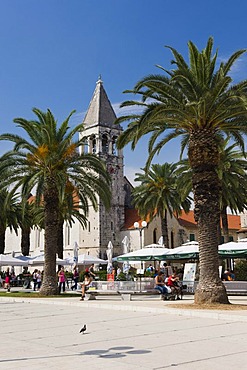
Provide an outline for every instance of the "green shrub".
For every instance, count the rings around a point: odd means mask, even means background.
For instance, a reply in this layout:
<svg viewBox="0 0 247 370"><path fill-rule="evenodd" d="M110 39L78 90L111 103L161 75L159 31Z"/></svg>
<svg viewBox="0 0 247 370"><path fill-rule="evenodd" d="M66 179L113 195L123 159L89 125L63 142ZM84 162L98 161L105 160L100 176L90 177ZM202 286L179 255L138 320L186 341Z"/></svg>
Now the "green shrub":
<svg viewBox="0 0 247 370"><path fill-rule="evenodd" d="M96 276L98 276L99 280L102 281L106 281L107 279L107 271L105 270L101 270L96 272Z"/></svg>
<svg viewBox="0 0 247 370"><path fill-rule="evenodd" d="M66 278L73 278L73 273L71 272L65 271L65 274Z"/></svg>
<svg viewBox="0 0 247 370"><path fill-rule="evenodd" d="M243 281L247 280L247 260L241 260L243 259L239 260L235 263L234 273L235 271L235 280L242 281Z"/></svg>
<svg viewBox="0 0 247 370"><path fill-rule="evenodd" d="M117 276L117 280L120 281L126 281L126 274L125 274L123 272L119 273L119 275Z"/></svg>

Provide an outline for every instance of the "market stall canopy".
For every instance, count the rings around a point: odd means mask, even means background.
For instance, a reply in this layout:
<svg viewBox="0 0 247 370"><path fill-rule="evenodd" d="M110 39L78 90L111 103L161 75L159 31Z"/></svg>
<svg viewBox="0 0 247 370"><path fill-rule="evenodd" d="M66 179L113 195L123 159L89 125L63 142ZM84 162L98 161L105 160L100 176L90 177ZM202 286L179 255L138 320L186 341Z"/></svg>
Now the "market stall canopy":
<svg viewBox="0 0 247 370"><path fill-rule="evenodd" d="M193 259L197 259L199 256L199 247L198 242L194 241L190 241L183 244L179 247L177 247L173 249L169 249L167 253L163 256L161 256L160 260L164 259L165 260L170 260Z"/></svg>
<svg viewBox="0 0 247 370"><path fill-rule="evenodd" d="M243 239L236 242L230 242L223 244L219 245L219 256L222 258L247 258L247 239Z"/></svg>
<svg viewBox="0 0 247 370"><path fill-rule="evenodd" d="M85 254L79 254L78 257L77 265L89 265L93 263L94 264L107 264L107 261L99 258L97 257L92 256ZM73 258L67 258L66 261L73 264L74 262Z"/></svg>
<svg viewBox="0 0 247 370"><path fill-rule="evenodd" d="M33 259L32 258L32 257L21 255L14 257L22 261L27 261L27 262Z"/></svg>
<svg viewBox="0 0 247 370"><path fill-rule="evenodd" d="M141 249L118 256L116 259L118 262L125 261L152 261L160 258L157 257L165 255L169 252L169 248L163 248L158 244L150 244Z"/></svg>
<svg viewBox="0 0 247 370"><path fill-rule="evenodd" d="M199 246L197 241L193 241L182 244L179 248L170 249L168 253L155 259L178 260L199 259ZM236 242L231 242L219 245L218 248L219 258L247 258L247 239L243 239Z"/></svg>
<svg viewBox="0 0 247 370"><path fill-rule="evenodd" d="M45 259L44 254L40 254L42 255L39 255L30 259L28 262L29 265L36 266L40 266L44 265L45 261ZM56 264L59 265L69 265L70 263L65 259L56 258Z"/></svg>
<svg viewBox="0 0 247 370"><path fill-rule="evenodd" d="M19 259L6 255L2 254L0 254L0 266L26 266L28 265L28 261L23 261Z"/></svg>

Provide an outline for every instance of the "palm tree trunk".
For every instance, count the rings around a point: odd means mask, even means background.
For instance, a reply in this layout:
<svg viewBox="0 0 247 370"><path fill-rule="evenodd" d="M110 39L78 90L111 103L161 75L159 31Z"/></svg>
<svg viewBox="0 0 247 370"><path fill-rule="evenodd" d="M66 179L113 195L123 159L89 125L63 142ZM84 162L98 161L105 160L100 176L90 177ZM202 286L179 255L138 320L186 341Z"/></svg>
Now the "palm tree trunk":
<svg viewBox="0 0 247 370"><path fill-rule="evenodd" d="M4 230L0 230L0 254L4 254L5 248L5 230L3 231Z"/></svg>
<svg viewBox="0 0 247 370"><path fill-rule="evenodd" d="M198 225L199 259L199 282L195 294L195 303L201 304L206 303L229 303L225 288L219 276L218 241L218 234L217 230L220 219L220 208L219 204L220 194L220 182L216 170L218 163L218 144L214 137L214 133L209 130L198 130L190 134L189 153L189 158L193 172L192 179L195 207L195 220Z"/></svg>
<svg viewBox="0 0 247 370"><path fill-rule="evenodd" d="M168 227L167 214L167 210L165 210L164 218L163 216L161 219L161 226L162 234L165 248L169 248L169 242Z"/></svg>
<svg viewBox="0 0 247 370"><path fill-rule="evenodd" d="M28 256L30 251L30 228L21 228L21 251L24 256Z"/></svg>
<svg viewBox="0 0 247 370"><path fill-rule="evenodd" d="M44 255L45 259L44 268L44 273L42 285L40 292L41 295L54 295L58 294L58 289L56 269L56 258L58 235L58 227L59 203L57 191L56 186L54 186L55 182L56 181L51 178L47 180L49 187L44 193L44 202L45 224L45 236Z"/></svg>
<svg viewBox="0 0 247 370"><path fill-rule="evenodd" d="M59 258L63 259L63 225L64 221L62 219L62 221L60 220L58 224L58 244L57 253Z"/></svg>
<svg viewBox="0 0 247 370"><path fill-rule="evenodd" d="M224 243L230 242L229 241L229 232L228 223L227 212L227 208L225 205L223 208L222 206L221 213L222 229L222 234L224 238Z"/></svg>

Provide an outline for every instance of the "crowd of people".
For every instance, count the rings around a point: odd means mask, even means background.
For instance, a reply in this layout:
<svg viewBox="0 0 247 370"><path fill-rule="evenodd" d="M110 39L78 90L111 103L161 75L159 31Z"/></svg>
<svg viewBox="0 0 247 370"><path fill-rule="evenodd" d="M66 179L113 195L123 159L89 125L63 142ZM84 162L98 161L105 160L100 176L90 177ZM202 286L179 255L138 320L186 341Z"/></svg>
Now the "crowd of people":
<svg viewBox="0 0 247 370"><path fill-rule="evenodd" d="M149 272L154 277L155 287L162 295L164 299L172 298L175 299L181 299L182 295L182 281L183 271L178 271L165 263L156 270L150 263L146 269L146 272ZM84 278L83 282L79 282L79 273L78 266L74 266L72 273L72 279L71 290L78 291L78 284L81 288L81 300L84 300L86 290L88 289L92 282L92 281L96 279L96 275L93 262L84 272ZM31 275L26 266L24 267L22 277L23 285L26 289L32 287L33 291L39 291L41 287L43 275L43 271L35 269ZM7 268L6 271L2 271L1 276L1 284L9 293L11 286L16 285L15 282L18 281L19 275L17 278L15 275L14 269ZM59 294L66 291L66 282L69 289L69 284L66 275L66 271L62 265L57 272ZM222 281L234 281L235 277L234 270L226 269L222 275ZM118 278L122 272L121 268L118 266L114 270L114 279L118 280ZM115 271L116 269L116 277L115 275Z"/></svg>

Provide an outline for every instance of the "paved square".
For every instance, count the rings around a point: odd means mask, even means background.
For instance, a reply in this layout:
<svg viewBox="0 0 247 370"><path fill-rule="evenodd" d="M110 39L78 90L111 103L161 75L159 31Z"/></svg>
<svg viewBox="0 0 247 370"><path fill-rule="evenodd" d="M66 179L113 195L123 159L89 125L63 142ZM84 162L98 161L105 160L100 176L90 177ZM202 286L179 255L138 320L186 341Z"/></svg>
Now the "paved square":
<svg viewBox="0 0 247 370"><path fill-rule="evenodd" d="M132 370L139 369L146 369L153 370L175 368L185 370L211 369L215 370L229 368L246 369L247 355L247 321L216 320L211 318L191 317L162 313L128 310L124 310L121 302L115 304L114 309L105 309L104 304L98 304L71 302L66 303L64 299L53 304L36 300L32 302L13 302L5 300L0 302L1 325L1 348L0 369L78 369L89 368L93 370L104 369ZM79 329L87 323L87 330L85 334L79 334ZM152 301L147 303L152 306Z"/></svg>

